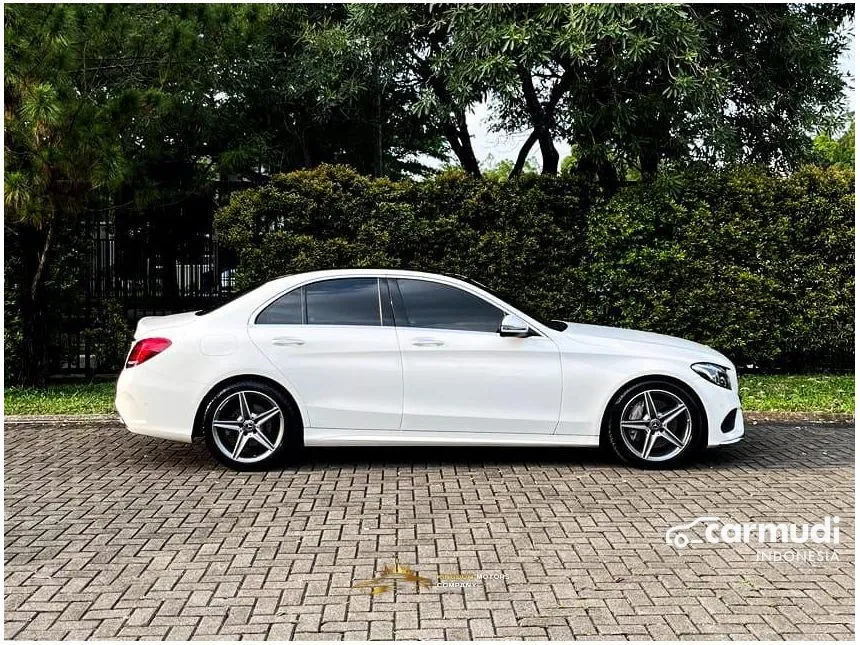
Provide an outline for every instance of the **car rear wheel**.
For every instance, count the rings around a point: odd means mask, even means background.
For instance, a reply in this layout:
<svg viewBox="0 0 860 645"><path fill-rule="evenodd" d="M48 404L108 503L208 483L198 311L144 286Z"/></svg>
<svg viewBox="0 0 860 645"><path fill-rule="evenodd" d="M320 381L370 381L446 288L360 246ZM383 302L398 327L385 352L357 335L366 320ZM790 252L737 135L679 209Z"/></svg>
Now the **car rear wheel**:
<svg viewBox="0 0 860 645"><path fill-rule="evenodd" d="M704 416L698 403L687 391L670 381L654 380L637 384L625 390L613 401L609 416L608 439L613 450L623 461L642 467L656 468L676 466L693 456L702 445L705 431Z"/></svg>
<svg viewBox="0 0 860 645"><path fill-rule="evenodd" d="M282 464L289 455L289 451L297 449L295 438L297 431L295 419L291 405L279 391L266 383L250 381L228 385L213 396L207 406L203 421L203 432L207 446L214 457L224 465L237 470L258 470Z"/></svg>

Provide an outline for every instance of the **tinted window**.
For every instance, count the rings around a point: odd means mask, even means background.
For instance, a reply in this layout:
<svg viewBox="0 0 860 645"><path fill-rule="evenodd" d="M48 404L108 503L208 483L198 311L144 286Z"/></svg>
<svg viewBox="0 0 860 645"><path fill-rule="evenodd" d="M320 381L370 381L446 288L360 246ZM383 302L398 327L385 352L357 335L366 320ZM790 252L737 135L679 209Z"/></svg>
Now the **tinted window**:
<svg viewBox="0 0 860 645"><path fill-rule="evenodd" d="M398 325L413 327L490 332L497 332L503 317L501 310L480 298L455 287L427 281L408 279L397 279L406 321L397 320Z"/></svg>
<svg viewBox="0 0 860 645"><path fill-rule="evenodd" d="M377 278L346 278L323 281L306 285L307 324L330 325L357 325L380 326L380 304Z"/></svg>
<svg viewBox="0 0 860 645"><path fill-rule="evenodd" d="M259 314L256 320L256 324L302 324L301 288L298 288L280 297Z"/></svg>

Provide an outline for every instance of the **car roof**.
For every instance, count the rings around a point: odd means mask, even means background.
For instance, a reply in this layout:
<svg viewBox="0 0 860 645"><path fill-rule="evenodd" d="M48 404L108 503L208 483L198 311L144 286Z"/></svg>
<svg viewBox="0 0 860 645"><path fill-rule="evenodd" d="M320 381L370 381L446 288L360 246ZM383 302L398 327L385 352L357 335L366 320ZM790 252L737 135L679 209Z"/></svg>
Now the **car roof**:
<svg viewBox="0 0 860 645"><path fill-rule="evenodd" d="M269 284L276 283L284 285L315 279L342 277L389 276L440 279L455 282L466 282L461 278L450 275L410 270L390 269L356 268L338 269L322 270L281 276L270 281Z"/></svg>

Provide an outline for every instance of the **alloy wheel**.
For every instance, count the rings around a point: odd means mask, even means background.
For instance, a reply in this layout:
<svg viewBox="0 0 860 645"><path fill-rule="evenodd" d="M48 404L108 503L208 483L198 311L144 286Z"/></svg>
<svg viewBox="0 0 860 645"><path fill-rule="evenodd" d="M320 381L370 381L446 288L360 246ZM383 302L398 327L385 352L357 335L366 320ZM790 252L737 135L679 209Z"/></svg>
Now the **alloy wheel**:
<svg viewBox="0 0 860 645"><path fill-rule="evenodd" d="M248 464L259 462L271 456L279 447L284 440L285 428L284 414L280 406L268 395L256 390L242 390L231 394L222 401L215 411L211 425L212 438L216 447L229 459L236 462Z"/></svg>
<svg viewBox="0 0 860 645"><path fill-rule="evenodd" d="M686 403L674 393L657 389L649 389L637 394L629 400L622 411L620 423L621 436L628 449L637 457L649 462L660 462L669 460L677 456L690 444L693 434L692 416Z"/></svg>

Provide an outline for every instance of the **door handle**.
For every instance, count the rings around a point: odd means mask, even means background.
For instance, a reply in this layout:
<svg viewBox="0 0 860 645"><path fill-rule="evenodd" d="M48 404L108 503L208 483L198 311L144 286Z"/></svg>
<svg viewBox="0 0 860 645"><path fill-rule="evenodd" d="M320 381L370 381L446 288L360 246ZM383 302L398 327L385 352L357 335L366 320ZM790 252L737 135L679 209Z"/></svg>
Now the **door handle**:
<svg viewBox="0 0 860 645"><path fill-rule="evenodd" d="M272 345L281 346L297 346L304 345L305 341L301 339L297 338L289 337L276 337L272 339Z"/></svg>
<svg viewBox="0 0 860 645"><path fill-rule="evenodd" d="M413 340L412 345L422 347L440 346L444 345L444 342L440 340L432 338L417 338Z"/></svg>

